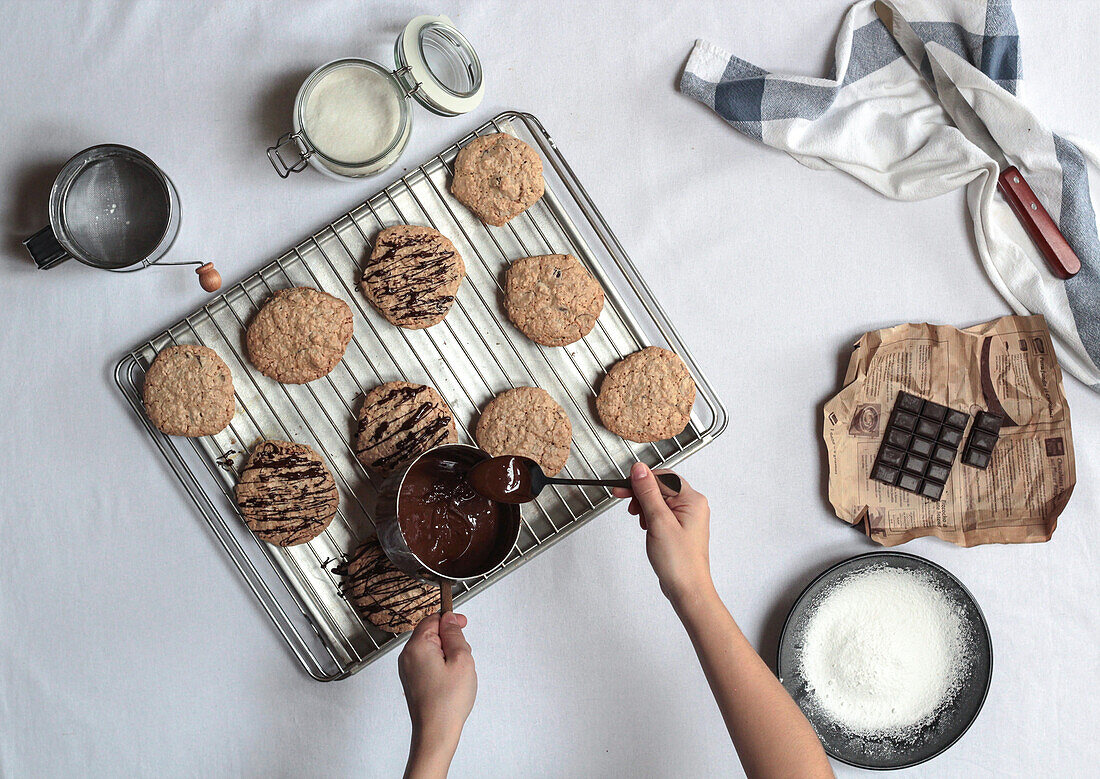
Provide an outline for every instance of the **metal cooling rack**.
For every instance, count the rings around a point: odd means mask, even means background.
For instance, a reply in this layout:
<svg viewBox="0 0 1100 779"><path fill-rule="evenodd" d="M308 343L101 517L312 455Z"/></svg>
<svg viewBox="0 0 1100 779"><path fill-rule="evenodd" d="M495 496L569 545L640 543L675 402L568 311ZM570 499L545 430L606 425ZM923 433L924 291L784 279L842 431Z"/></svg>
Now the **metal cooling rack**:
<svg viewBox="0 0 1100 779"><path fill-rule="evenodd" d="M544 387L566 410L573 424L572 450L564 473L580 479L624 475L636 459L656 467L673 465L719 436L727 422L725 410L652 294L540 122L530 114L510 112L499 115L172 327L137 346L117 364L115 379L157 447L306 671L322 682L348 677L402 640L364 621L340 594L333 566L373 530L373 507L381 480L358 463L351 444L361 394L379 383L399 379L433 385L450 404L463 442L470 443L480 409L498 393L520 385ZM254 443L266 437L308 443L327 460L341 494L340 510L327 531L310 543L284 549L263 543L251 534L238 513L232 495L239 471ZM440 324L417 332L390 326L357 290L363 258L380 228L397 223L426 224L448 235L464 259L468 272L450 315ZM297 285L314 286L346 300L353 308L355 334L341 363L328 376L305 385L282 385L254 371L244 355L244 330L252 315L274 290ZM599 426L593 399L607 369L622 357L650 344L665 346L682 356L699 387L690 425L679 437L653 444L629 443ZM593 332L581 341L564 348L543 348L513 329L503 311L501 281L508 262L521 256L571 252L600 280L606 292L606 305ZM193 439L164 436L145 419L141 399L142 379L158 350L181 343L203 344L216 350L233 371L237 410L230 427L215 436ZM536 205L500 229L485 226L449 194L451 166L459 148L477 135L510 132L538 150L544 162L545 194ZM607 490L595 488L558 487L523 508L522 535L502 569L456 589L456 602L464 602L615 503Z"/></svg>

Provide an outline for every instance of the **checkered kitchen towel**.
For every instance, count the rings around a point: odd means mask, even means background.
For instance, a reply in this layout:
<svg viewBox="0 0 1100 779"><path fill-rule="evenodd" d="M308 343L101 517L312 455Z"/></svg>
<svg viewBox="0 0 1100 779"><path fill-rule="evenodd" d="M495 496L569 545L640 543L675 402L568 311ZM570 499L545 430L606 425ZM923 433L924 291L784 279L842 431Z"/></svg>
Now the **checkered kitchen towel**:
<svg viewBox="0 0 1100 779"><path fill-rule="evenodd" d="M926 55L920 71L931 78L930 57L935 60L983 120L1006 154L1021 170L1081 260L1083 269L1067 282L1054 276L996 189L997 164L954 127L936 100L934 88L918 73L876 15L871 0L860 0L847 13L836 45L834 75L826 79L774 74L697 40L682 77L680 91L707 104L739 131L786 152L809 168L843 170L887 196L899 200L925 199L965 185L981 260L996 287L1017 313L1044 313L1053 332L1063 366L1096 391L1100 391L1100 243L1090 191L1088 167L1100 167L1100 156L1079 141L1075 144L1052 132L1015 95L1020 72L1019 36L1009 0L895 0L886 4L907 20L924 43Z"/></svg>

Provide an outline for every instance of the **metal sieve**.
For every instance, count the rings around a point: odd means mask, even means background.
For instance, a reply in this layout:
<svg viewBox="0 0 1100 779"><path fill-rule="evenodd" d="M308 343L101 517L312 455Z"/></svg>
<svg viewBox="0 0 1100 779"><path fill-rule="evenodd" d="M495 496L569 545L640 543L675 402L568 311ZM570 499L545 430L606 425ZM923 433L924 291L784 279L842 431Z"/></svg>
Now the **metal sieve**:
<svg viewBox="0 0 1100 779"><path fill-rule="evenodd" d="M220 277L209 262L160 262L174 242L179 230L180 208L178 193L168 176L146 156L134 149L119 145L101 145L88 148L74 156L63 166L52 187L49 200L50 224L23 242L40 270L51 268L71 258L92 267L121 272L138 270L156 263L168 265L197 265L202 287L210 292L220 287Z"/></svg>

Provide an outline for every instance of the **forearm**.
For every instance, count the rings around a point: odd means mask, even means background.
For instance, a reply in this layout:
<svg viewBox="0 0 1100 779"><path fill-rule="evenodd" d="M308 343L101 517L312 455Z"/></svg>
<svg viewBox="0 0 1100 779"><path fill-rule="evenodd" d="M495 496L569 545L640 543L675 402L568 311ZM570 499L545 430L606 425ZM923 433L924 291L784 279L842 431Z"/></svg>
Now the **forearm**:
<svg viewBox="0 0 1100 779"><path fill-rule="evenodd" d="M445 779L458 744L459 735L423 733L414 728L411 740L409 756L404 775L406 779Z"/></svg>
<svg viewBox="0 0 1100 779"><path fill-rule="evenodd" d="M689 635L746 773L753 779L760 777L829 777L832 772L818 738L802 713L744 636L710 583L674 600L674 606Z"/></svg>

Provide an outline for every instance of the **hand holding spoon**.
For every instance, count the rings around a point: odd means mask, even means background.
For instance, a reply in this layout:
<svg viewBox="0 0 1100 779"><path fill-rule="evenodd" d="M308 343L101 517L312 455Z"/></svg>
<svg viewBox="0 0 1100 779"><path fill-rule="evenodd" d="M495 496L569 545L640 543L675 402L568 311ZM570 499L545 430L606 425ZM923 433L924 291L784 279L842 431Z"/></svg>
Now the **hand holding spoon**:
<svg viewBox="0 0 1100 779"><path fill-rule="evenodd" d="M553 478L547 476L539 465L532 459L520 456L502 456L486 460L473 467L468 474L469 482L479 494L501 503L519 504L534 500L547 484L631 488L630 478L609 480ZM682 486L680 478L672 473L655 474L660 482L675 493L679 493Z"/></svg>

